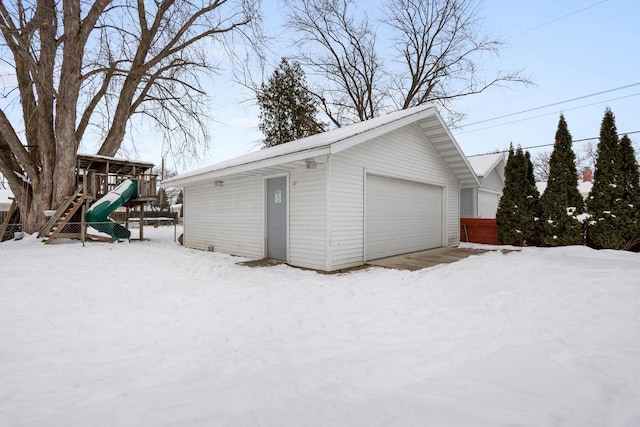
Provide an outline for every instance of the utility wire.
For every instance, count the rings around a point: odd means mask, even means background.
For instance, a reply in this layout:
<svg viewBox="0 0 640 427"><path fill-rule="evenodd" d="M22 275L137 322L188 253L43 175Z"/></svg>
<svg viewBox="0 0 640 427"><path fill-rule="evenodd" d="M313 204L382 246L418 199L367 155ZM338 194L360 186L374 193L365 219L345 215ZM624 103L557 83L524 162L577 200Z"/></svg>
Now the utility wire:
<svg viewBox="0 0 640 427"><path fill-rule="evenodd" d="M630 84L610 89L582 96L541 106L528 109L492 118L482 120L466 124L460 126L462 128L479 124L497 120L504 118L535 111L554 106L566 103L588 98L632 87L640 86L640 82Z"/></svg>
<svg viewBox="0 0 640 427"><path fill-rule="evenodd" d="M465 157L473 157L486 155L490 154L505 153L509 152L509 150L499 150L485 153L469 155ZM536 145L534 146L520 147L524 150L539 148L545 147L554 146L555 143L551 143L547 144ZM584 138L580 139L572 140L572 142L584 142L599 139L599 137L593 137L589 138ZM624 135L628 135L640 133L640 130L636 131L619 133L618 136L620 137Z"/></svg>
<svg viewBox="0 0 640 427"><path fill-rule="evenodd" d="M608 1L609 0L603 0L598 2L577 10L564 15L531 28L515 34L510 36L505 39L506 40L512 39L536 30L545 26L579 13L588 9L592 8Z"/></svg>
<svg viewBox="0 0 640 427"><path fill-rule="evenodd" d="M472 133L503 126L507 125L521 122L565 112L579 109L601 104L622 99L628 98L640 95L640 91L636 93L609 99L608 100L592 103L558 111L553 112L525 118L502 123L468 131L456 133L456 135L462 135Z"/></svg>

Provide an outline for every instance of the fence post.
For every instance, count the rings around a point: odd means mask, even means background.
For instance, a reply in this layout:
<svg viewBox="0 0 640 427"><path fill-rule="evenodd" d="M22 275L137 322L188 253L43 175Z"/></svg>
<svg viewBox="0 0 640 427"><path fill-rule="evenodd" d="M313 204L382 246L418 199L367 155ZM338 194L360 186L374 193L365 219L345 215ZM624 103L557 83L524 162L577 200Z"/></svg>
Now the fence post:
<svg viewBox="0 0 640 427"><path fill-rule="evenodd" d="M83 202L83 205L81 211L81 240L83 247L85 246L86 232L86 223L85 219L86 209L86 203Z"/></svg>
<svg viewBox="0 0 640 427"><path fill-rule="evenodd" d="M143 231L144 227L144 205L141 205L140 207L139 224L139 237L140 241L143 241L144 239Z"/></svg>

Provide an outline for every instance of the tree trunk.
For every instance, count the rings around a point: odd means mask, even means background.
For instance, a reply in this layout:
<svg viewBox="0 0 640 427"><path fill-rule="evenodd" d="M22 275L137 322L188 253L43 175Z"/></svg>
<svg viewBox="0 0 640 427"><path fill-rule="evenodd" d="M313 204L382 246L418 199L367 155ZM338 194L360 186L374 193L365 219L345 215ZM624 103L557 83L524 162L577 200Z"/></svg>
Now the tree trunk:
<svg viewBox="0 0 640 427"><path fill-rule="evenodd" d="M199 5L186 0L133 1L111 6L114 0L48 0L18 1L8 7L0 0L0 44L3 48L3 64L13 69L17 81L4 89L7 94L17 89L22 119L14 121L4 106L0 106L0 173L5 176L17 200L25 232L36 232L46 221L44 210L58 209L76 188L76 158L79 144L89 124L103 125L107 133L98 154L114 156L122 144L128 121L134 112L144 111L173 137L173 127L190 139L194 133L181 119L194 120L197 126L204 127L197 115L201 110L195 101L203 92L195 69L211 69L206 60L201 58L199 42L206 38L221 40L220 35L250 24L257 11L243 1L206 1Z"/></svg>
<svg viewBox="0 0 640 427"><path fill-rule="evenodd" d="M29 198L28 202L31 201L25 207L21 209L21 219L23 231L30 233L36 233L41 229L45 222L44 211L46 207L41 199L42 193L37 193L37 197ZM22 212L26 212L26 215L23 215Z"/></svg>
<svg viewBox="0 0 640 427"><path fill-rule="evenodd" d="M43 184L39 178L34 178L31 183L31 186L25 183L17 188L15 188L15 184L11 185L11 189L13 193L20 212L20 222L22 225L22 230L28 233L33 233L38 231L43 225L45 221L44 211L50 208L51 193L52 187L51 183L47 183Z"/></svg>

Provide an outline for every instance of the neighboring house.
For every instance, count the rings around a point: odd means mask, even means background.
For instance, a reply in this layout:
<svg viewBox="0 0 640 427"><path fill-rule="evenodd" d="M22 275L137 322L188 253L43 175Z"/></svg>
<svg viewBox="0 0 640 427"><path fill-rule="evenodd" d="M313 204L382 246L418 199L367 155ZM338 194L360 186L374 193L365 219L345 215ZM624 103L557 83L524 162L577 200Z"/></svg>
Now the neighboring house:
<svg viewBox="0 0 640 427"><path fill-rule="evenodd" d="M13 199L13 194L11 190L7 189L0 189L0 211L8 211L10 206L11 206Z"/></svg>
<svg viewBox="0 0 640 427"><path fill-rule="evenodd" d="M503 153L494 153L485 155L469 156L468 160L478 178L481 186L477 188L466 188L461 190L461 205L460 214L461 218L495 218L504 183L504 170L506 163Z"/></svg>
<svg viewBox="0 0 640 427"><path fill-rule="evenodd" d="M8 189L0 189L0 224L5 218L6 214L9 210L13 200L13 193Z"/></svg>
<svg viewBox="0 0 640 427"><path fill-rule="evenodd" d="M193 248L218 251L250 258L270 258L283 260L291 265L328 271L362 265L369 260L431 248L457 245L459 241L459 189L480 186L476 176L439 114L432 106L421 106L397 112L249 154L165 180L161 186L184 188L184 245Z"/></svg>
<svg viewBox="0 0 640 427"><path fill-rule="evenodd" d="M582 172L582 180L579 180L577 184L578 189L584 200L586 200L593 186L593 171L589 168L584 168ZM541 196L543 194L547 186L547 182L537 182L536 186Z"/></svg>

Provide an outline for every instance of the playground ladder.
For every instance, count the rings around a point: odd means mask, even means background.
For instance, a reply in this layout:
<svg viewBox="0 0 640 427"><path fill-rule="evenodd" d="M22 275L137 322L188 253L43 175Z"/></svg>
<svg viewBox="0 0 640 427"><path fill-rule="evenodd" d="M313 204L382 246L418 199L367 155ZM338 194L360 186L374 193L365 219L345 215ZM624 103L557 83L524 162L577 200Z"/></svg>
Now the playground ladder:
<svg viewBox="0 0 640 427"><path fill-rule="evenodd" d="M76 212L82 207L84 201L84 197L82 193L82 188L80 185L75 193L65 202L47 222L40 231L37 238L45 238L45 243L51 243L55 238L62 237L77 237L81 234L80 230L76 233L63 233L65 227L73 217Z"/></svg>
<svg viewBox="0 0 640 427"><path fill-rule="evenodd" d="M13 239L13 230L9 229L9 225L13 225L19 223L20 213L17 208L17 204L15 198L12 202L6 217L2 224L0 226L0 242L7 240Z"/></svg>

